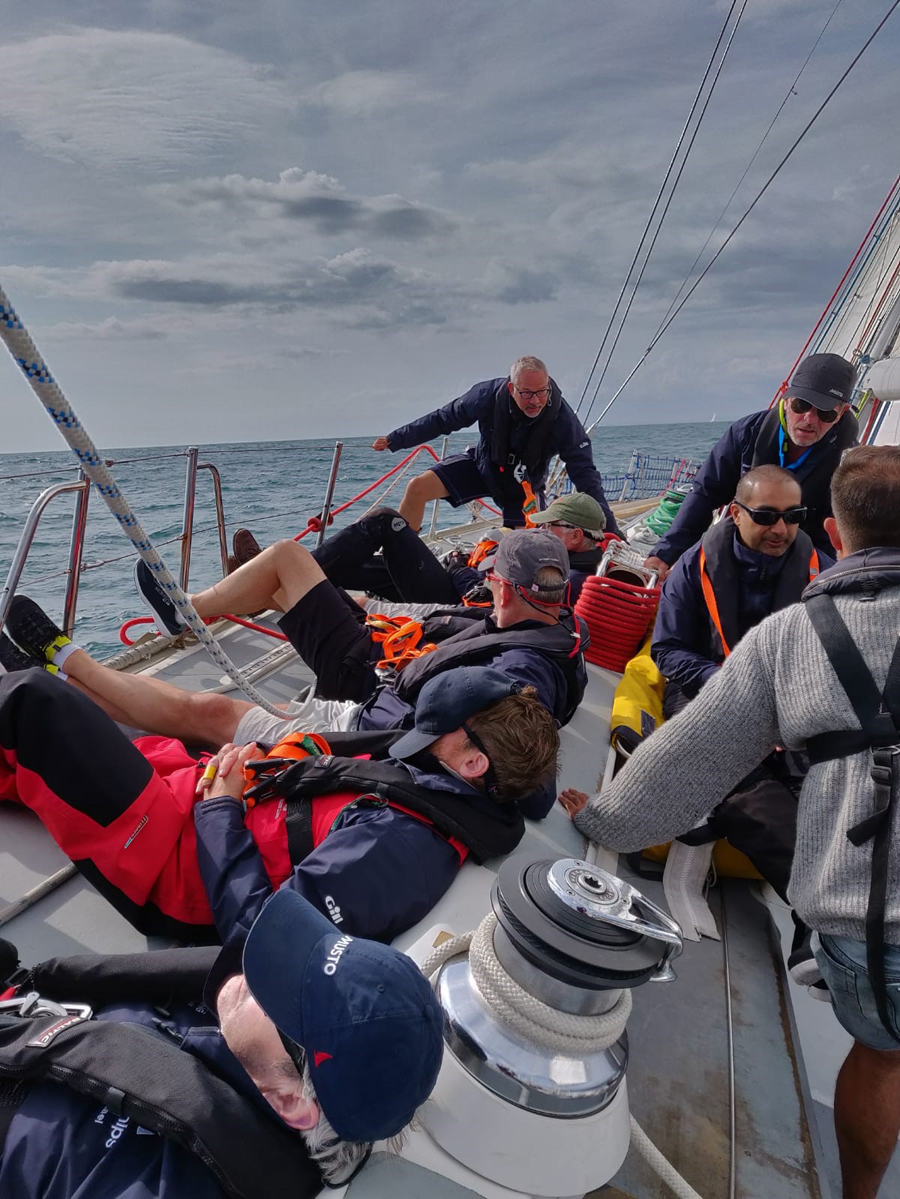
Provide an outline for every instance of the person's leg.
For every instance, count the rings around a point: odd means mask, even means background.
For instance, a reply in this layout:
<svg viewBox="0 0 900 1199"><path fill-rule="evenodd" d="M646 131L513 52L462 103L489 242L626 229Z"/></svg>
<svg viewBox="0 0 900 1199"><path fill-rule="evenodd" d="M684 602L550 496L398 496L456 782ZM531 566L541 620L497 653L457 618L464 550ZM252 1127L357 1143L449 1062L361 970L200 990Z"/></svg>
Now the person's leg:
<svg viewBox="0 0 900 1199"><path fill-rule="evenodd" d="M204 744L217 748L231 740L241 718L254 704L225 695L193 693L152 677L115 671L98 663L79 647L68 656L65 667L70 683L90 697L115 721L161 735L176 737L192 744Z"/></svg>
<svg viewBox="0 0 900 1199"><path fill-rule="evenodd" d="M383 558L401 600L413 603L441 603L455 605L459 602L459 595L448 572L400 514L390 509L382 509L367 519L378 519L380 530Z"/></svg>
<svg viewBox="0 0 900 1199"><path fill-rule="evenodd" d="M882 1179L896 1147L900 1128L900 1052L872 1049L856 1040L839 1072L835 1094L834 1118L840 1156L844 1199L875 1199Z"/></svg>
<svg viewBox="0 0 900 1199"><path fill-rule="evenodd" d="M786 902L796 839L798 801L789 788L772 774L764 764L736 788L716 809L710 824L714 824L717 835L726 837L732 846L745 854L763 877Z"/></svg>
<svg viewBox="0 0 900 1199"><path fill-rule="evenodd" d="M197 774L195 764L183 750L176 751L180 777L174 785L155 771L150 763L97 706L74 688L65 685L39 670L0 677L0 797L21 801L38 815L53 838L79 869L140 931L185 935L176 925L182 919L177 907L162 913L152 898L157 881L178 857L174 852L191 818ZM208 913L202 923L211 924Z"/></svg>
<svg viewBox="0 0 900 1199"><path fill-rule="evenodd" d="M275 543L264 550L255 558L221 581L191 597L193 605L200 616L206 618L232 612L238 614L273 607L286 612L327 576L306 548L291 540L284 540Z"/></svg>
<svg viewBox="0 0 900 1199"><path fill-rule="evenodd" d="M411 480L407 485L399 507L399 512L415 531L421 530L425 508L428 502L449 496L445 485L433 470L429 470Z"/></svg>

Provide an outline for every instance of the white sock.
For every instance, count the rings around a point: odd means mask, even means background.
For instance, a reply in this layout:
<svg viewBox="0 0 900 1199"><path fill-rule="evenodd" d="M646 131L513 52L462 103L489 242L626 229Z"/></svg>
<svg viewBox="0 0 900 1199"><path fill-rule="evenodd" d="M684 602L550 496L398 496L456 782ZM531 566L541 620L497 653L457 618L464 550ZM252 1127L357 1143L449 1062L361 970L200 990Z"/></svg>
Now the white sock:
<svg viewBox="0 0 900 1199"><path fill-rule="evenodd" d="M70 655L74 652L82 648L74 642L70 642L62 647L56 649L51 663L58 668L62 673L62 668Z"/></svg>

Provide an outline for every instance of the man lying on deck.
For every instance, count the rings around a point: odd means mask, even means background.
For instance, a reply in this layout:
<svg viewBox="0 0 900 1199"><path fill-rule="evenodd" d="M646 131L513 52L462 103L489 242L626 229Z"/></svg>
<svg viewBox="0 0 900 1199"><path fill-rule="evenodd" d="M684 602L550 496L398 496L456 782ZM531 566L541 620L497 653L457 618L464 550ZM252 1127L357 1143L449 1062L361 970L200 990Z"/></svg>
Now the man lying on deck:
<svg viewBox="0 0 900 1199"><path fill-rule="evenodd" d="M88 955L36 964L19 984L19 997L36 988L44 999L98 1003L97 1018L21 1015L7 1008L0 1016L0 1063L6 1078L0 1119L0 1195L8 1199L225 1199L226 1194L272 1194L311 1199L326 1185L341 1186L366 1162L372 1142L400 1134L432 1090L442 1058L442 1012L431 988L410 959L388 947L344 936L297 894L282 892L266 905L247 934L229 943L212 961L204 950L176 949L138 955ZM0 941L0 990L21 978L15 946ZM38 1062L48 1059L71 1076L41 1077ZM98 1002L90 986L101 973L108 998ZM151 985L165 1007L148 1001ZM93 1094L81 1092L87 1079L93 1081Z"/></svg>
<svg viewBox="0 0 900 1199"><path fill-rule="evenodd" d="M369 592L391 602L457 604L473 589L482 586L494 562L497 541L480 542L476 547L477 565L466 551L455 551L450 561L443 564L396 510L382 506L329 537L323 544L309 553L331 583L351 591ZM574 491L553 501L546 509L531 516L531 523L549 531L560 539L568 552L570 565L568 606L574 606L586 576L595 572L603 553L600 543L607 520L602 508L592 496ZM263 551L249 529L237 529L233 539L234 553L229 559L231 573L256 558Z"/></svg>
<svg viewBox="0 0 900 1199"><path fill-rule="evenodd" d="M835 1117L845 1199L874 1199L900 1134L900 815L898 765L900 735L900 446L865 446L847 451L833 475L831 493L834 516L824 520L840 562L809 584L800 603L773 614L749 631L692 703L639 746L612 784L584 804L570 794L565 803L582 833L619 852L640 849L686 833L779 745L808 752L811 764L800 793L796 845L788 893L791 904L815 933L814 948L837 1018L855 1041L836 1082Z"/></svg>
<svg viewBox="0 0 900 1199"><path fill-rule="evenodd" d="M433 614L422 622L423 642L437 647L386 669L386 682L380 682L377 664L386 655L362 608L331 583L306 549L293 541L280 541L217 584L190 597L201 617L247 612L274 605L285 613L278 624L317 678L317 695L290 710L290 725L246 703L238 725L211 735L214 745L229 740L275 742L291 728L306 731L408 728L417 694L428 680L461 664L493 665L521 683L535 687L539 699L562 725L570 719L582 699L586 682L583 654L587 636L584 623L563 608L569 571L567 552L558 538L539 530L516 530L503 538L489 579L494 611L459 608ZM182 618L146 567L138 571L144 596L157 612L160 625L175 634L185 627ZM541 819L554 804L552 787L537 791L525 814ZM159 712L148 717L116 717L141 728L164 733ZM202 740L211 734L190 722L175 733ZM219 697L194 696L195 707ZM99 692L116 703L112 693ZM13 623L9 631L18 640Z"/></svg>
<svg viewBox="0 0 900 1199"><path fill-rule="evenodd" d="M447 889L469 853L478 861L514 850L525 829L515 800L554 775L558 736L553 718L528 689L492 668L464 667L438 675L422 688L415 709L415 729L391 734L329 734L325 755L288 763L257 802L245 808L244 765L265 755L255 744L225 744L210 761L218 770L206 794L199 783L210 756L192 757L180 740L147 735L132 742L83 691L36 668L0 675L0 798L29 806L85 877L140 931L196 942L224 939L250 926L274 888L295 889L347 933L388 941L423 917ZM123 676L143 685L146 706L163 705L174 688L135 676ZM275 758L295 756L283 743L275 748Z"/></svg>

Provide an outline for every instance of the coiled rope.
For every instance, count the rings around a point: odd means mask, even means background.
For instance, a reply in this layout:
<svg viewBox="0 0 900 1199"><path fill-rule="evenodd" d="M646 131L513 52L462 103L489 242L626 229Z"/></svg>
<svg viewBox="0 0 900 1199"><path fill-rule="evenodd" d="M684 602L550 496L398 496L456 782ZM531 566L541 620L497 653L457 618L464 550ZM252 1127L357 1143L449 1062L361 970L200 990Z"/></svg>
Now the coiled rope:
<svg viewBox="0 0 900 1199"><path fill-rule="evenodd" d="M608 1012L587 1016L570 1014L549 1006L526 991L505 971L494 950L493 937L498 922L495 913L489 913L473 931L445 940L432 951L419 968L430 980L444 963L457 956L467 953L473 978L487 1005L505 1023L529 1041L550 1049L564 1049L574 1054L596 1052L613 1045L623 1035L632 1007L631 991L623 988L615 1005ZM631 1143L654 1171L679 1199L701 1199L700 1195L675 1169L651 1141L634 1117L630 1116Z"/></svg>
<svg viewBox="0 0 900 1199"><path fill-rule="evenodd" d="M645 517L645 525L658 536L665 534L671 526L687 494L685 490L670 489L665 494L659 505Z"/></svg>
<svg viewBox="0 0 900 1199"><path fill-rule="evenodd" d="M153 572L154 577L175 605L192 631L214 661L251 700L270 714L284 716L283 712L271 704L250 684L222 650L169 570L141 525L98 451L61 390L4 291L0 286L0 337L25 375L33 391L55 424L138 554Z"/></svg>

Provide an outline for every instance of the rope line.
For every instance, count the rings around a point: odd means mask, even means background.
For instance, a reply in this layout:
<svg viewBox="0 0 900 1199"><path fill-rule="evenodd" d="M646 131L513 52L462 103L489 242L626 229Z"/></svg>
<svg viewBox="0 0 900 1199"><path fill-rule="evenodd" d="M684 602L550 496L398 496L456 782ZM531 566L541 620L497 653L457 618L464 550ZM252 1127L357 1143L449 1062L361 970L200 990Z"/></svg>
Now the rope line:
<svg viewBox="0 0 900 1199"><path fill-rule="evenodd" d="M706 265L673 311L651 340L646 350L587 431L592 432L601 421L684 307L715 263L732 240L820 116L886 23L900 4L900 0L893 0L888 10L806 124L716 252Z"/></svg>
<svg viewBox="0 0 900 1199"><path fill-rule="evenodd" d="M626 291L629 279L639 258L676 163L702 95L703 91L731 19L737 0L733 0L728 11L674 150L632 260L624 279L612 313L585 384L576 409L577 416L580 412Z"/></svg>
<svg viewBox="0 0 900 1199"><path fill-rule="evenodd" d="M591 401L584 418L585 423L589 420L604 380L606 376L632 306L673 199L695 141L746 8L748 0L742 0L742 4L728 38L685 152L639 272L634 284L614 339L609 349L603 369L597 381Z"/></svg>
<svg viewBox="0 0 900 1199"><path fill-rule="evenodd" d="M122 493L96 447L55 380L27 330L15 311L4 290L0 286L0 337L23 372L33 391L55 424L129 540L214 661L252 701L274 716L282 714L244 679L240 671L220 648L193 607L189 599L175 580Z"/></svg>

